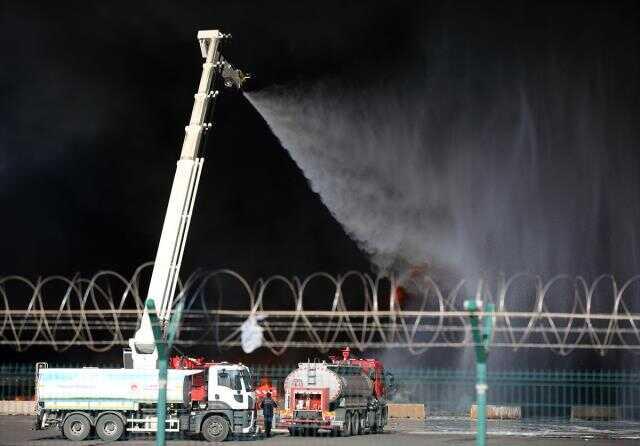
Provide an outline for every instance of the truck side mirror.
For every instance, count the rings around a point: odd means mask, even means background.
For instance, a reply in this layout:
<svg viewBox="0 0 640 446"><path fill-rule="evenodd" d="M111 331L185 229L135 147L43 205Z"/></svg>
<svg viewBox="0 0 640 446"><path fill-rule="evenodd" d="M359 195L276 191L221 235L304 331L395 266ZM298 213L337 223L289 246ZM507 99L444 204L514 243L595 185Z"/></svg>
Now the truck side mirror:
<svg viewBox="0 0 640 446"><path fill-rule="evenodd" d="M240 375L237 375L236 373L235 378L234 386L237 390L238 394L241 393L242 387L242 381Z"/></svg>

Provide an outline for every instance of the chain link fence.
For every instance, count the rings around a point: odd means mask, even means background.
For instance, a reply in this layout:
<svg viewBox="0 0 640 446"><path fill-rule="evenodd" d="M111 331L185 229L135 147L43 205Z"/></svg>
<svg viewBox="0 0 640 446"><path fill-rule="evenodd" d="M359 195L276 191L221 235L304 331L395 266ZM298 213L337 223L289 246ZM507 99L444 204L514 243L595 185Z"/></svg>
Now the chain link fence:
<svg viewBox="0 0 640 446"><path fill-rule="evenodd" d="M489 374L488 404L492 405L518 408L521 418L568 420L576 417L596 419L640 420L640 373L625 371L557 371L524 370L520 371L494 371ZM475 372L466 370L438 369L397 368L388 370L394 375L397 391L393 398L393 402L425 404L429 416L469 416L471 406L474 402L475 388ZM21 363L0 363L0 400L29 400L34 398L35 364ZM284 380L295 365L263 365L250 365L255 386L267 383L282 395ZM82 367L87 366L120 368L122 364L96 364L64 363L48 365L52 367Z"/></svg>

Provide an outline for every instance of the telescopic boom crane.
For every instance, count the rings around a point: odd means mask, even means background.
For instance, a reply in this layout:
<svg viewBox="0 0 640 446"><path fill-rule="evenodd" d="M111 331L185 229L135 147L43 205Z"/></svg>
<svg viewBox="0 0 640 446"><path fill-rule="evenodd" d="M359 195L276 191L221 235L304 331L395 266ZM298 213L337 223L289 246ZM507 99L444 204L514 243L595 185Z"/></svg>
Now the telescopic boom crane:
<svg viewBox="0 0 640 446"><path fill-rule="evenodd" d="M170 314L195 201L204 159L202 152L202 145L204 133L211 129L211 123L206 122L215 105L218 89L223 87L240 89L248 76L228 63L221 55L220 50L222 42L231 36L216 30L205 30L197 32L202 56L205 60L189 123L185 128L185 135L173 182L148 292L147 299L154 299L160 322L165 326ZM157 354L149 315L145 304L140 326L134 336L129 342L134 368L156 368Z"/></svg>
<svg viewBox="0 0 640 446"><path fill-rule="evenodd" d="M185 129L185 136L173 183L141 323L134 337L129 340L130 351L125 351L123 368L48 368L47 363L40 363L36 374L35 429L58 429L69 440L82 441L94 434L104 441L115 442L130 433L156 433L156 444L165 444L165 432L178 432L191 436L199 434L208 442L222 442L230 436L255 434L257 417L255 407L256 395L251 386L251 375L247 366L225 362L207 362L176 358L168 369L166 348L175 332L175 323L167 324L170 319L173 299L204 159L202 155L203 135L212 125L206 122L220 86L241 88L247 76L224 60L220 54L221 42L228 37L216 30L198 32L204 64L189 123ZM152 298L160 328L152 325L147 306ZM160 360L153 332L166 340L157 344L162 347Z"/></svg>

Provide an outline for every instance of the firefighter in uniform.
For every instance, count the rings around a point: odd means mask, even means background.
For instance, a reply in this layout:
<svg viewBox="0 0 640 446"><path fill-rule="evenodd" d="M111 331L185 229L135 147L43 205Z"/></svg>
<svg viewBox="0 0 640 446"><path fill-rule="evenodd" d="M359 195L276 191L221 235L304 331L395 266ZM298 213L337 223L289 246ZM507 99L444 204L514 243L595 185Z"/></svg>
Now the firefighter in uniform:
<svg viewBox="0 0 640 446"><path fill-rule="evenodd" d="M271 432L274 409L278 407L276 402L271 398L271 393L267 391L266 397L261 401L260 407L263 412L265 433L267 437L271 437Z"/></svg>

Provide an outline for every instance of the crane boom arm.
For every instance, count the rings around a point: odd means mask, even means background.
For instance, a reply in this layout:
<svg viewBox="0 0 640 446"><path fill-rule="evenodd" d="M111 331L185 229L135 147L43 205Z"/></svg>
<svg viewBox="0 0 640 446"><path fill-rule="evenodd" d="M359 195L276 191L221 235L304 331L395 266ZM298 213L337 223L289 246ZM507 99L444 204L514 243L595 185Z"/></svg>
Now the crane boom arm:
<svg viewBox="0 0 640 446"><path fill-rule="evenodd" d="M218 91L215 90L217 77L221 76L226 86L235 86L240 88L243 81L248 77L222 59L219 50L221 40L228 36L216 30L198 31L198 38L204 63L189 123L185 128L185 135L173 182L152 274L147 299L154 299L158 313L159 320L164 324L169 318L176 287L203 164L205 158L200 154L204 134L212 125L206 122L209 109L213 107ZM133 364L134 368L155 368L157 355L150 319L145 305L141 322L134 338L129 341L132 353Z"/></svg>

